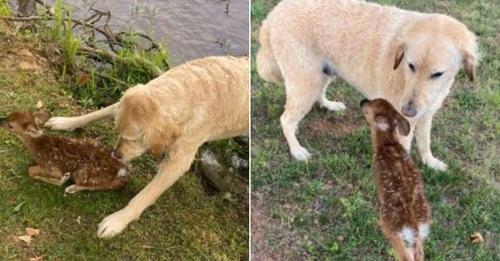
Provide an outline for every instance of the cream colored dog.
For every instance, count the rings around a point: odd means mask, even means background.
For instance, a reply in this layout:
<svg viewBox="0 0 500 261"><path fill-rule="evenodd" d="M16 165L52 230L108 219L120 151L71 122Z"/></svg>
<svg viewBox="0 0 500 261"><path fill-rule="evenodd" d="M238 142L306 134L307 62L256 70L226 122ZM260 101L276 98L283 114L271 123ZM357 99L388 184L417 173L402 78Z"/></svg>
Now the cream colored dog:
<svg viewBox="0 0 500 261"><path fill-rule="evenodd" d="M299 144L295 134L298 124L311 108L315 101L327 108L334 111L346 109L344 104L327 100L325 96L327 86L335 76L339 76L348 82L369 99L384 98L394 105L411 123L411 130L409 136L400 141L409 152L415 129L418 150L423 162L433 169L444 171L448 166L433 156L430 149L430 136L432 117L441 106L451 87L458 71L463 67L469 79L473 80L478 59L476 37L463 24L452 18L441 14L424 14L362 1L348 0L284 0L275 7L261 26L259 40L261 46L257 55L257 70L260 76L268 82L285 82L287 97L285 110L281 117L281 123L293 157L299 160L307 160L311 154Z"/></svg>
<svg viewBox="0 0 500 261"><path fill-rule="evenodd" d="M210 57L189 62L174 68L146 84L136 86L127 90L119 102L101 110L82 116L71 118L56 117L49 120L45 126L58 130L73 130L96 120L113 117L120 132L119 140L113 152L114 156L126 162L141 155L148 150L158 154L166 151L168 155L160 165L158 173L149 184L122 209L107 217L98 226L98 236L103 238L115 236L124 230L129 223L138 218L144 210L155 202L160 195L188 171L198 149L205 142L248 134L249 121L248 58L220 57Z"/></svg>

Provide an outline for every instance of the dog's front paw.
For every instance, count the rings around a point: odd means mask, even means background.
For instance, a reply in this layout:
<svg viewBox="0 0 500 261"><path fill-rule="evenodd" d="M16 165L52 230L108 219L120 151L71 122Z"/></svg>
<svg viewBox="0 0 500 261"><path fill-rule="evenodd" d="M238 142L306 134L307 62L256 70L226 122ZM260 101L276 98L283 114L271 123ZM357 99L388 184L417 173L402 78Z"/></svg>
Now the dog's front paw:
<svg viewBox="0 0 500 261"><path fill-rule="evenodd" d="M445 163L431 155L426 155L422 157L422 162L428 167L437 171L442 171L442 172L446 171L448 167Z"/></svg>
<svg viewBox="0 0 500 261"><path fill-rule="evenodd" d="M341 102L328 101L324 101L322 105L324 107L328 109L328 110L335 111L341 111L346 109L346 106Z"/></svg>
<svg viewBox="0 0 500 261"><path fill-rule="evenodd" d="M101 223L98 225L97 236L100 238L110 238L115 236L121 233L127 226L130 222L130 220L128 219L126 214L121 210L114 213L110 215L103 219Z"/></svg>
<svg viewBox="0 0 500 261"><path fill-rule="evenodd" d="M305 148L301 147L299 147L291 149L291 153L293 157L297 160L302 161L307 161L311 156L311 155Z"/></svg>
<svg viewBox="0 0 500 261"><path fill-rule="evenodd" d="M71 118L63 117L51 117L44 125L44 126L53 130L59 130L72 131L78 127L75 123Z"/></svg>

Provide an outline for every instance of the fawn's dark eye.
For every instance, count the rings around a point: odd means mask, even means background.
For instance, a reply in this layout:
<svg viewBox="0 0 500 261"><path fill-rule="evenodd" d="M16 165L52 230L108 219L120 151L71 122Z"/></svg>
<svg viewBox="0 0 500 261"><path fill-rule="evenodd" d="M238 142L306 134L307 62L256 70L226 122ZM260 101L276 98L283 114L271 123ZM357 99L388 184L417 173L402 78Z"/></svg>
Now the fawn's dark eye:
<svg viewBox="0 0 500 261"><path fill-rule="evenodd" d="M9 122L7 125L9 129L13 129L13 127Z"/></svg>
<svg viewBox="0 0 500 261"><path fill-rule="evenodd" d="M433 79L439 78L439 77L443 75L443 72L438 72L431 74L430 78Z"/></svg>
<svg viewBox="0 0 500 261"><path fill-rule="evenodd" d="M409 62L409 67L412 72L415 72L415 68L414 64L410 63Z"/></svg>

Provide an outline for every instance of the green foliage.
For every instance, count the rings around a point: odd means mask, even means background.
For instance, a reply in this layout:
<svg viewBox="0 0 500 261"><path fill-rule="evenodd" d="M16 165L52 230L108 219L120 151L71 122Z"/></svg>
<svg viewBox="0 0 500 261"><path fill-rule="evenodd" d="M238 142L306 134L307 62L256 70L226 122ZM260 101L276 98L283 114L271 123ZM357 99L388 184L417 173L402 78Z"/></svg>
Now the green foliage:
<svg viewBox="0 0 500 261"><path fill-rule="evenodd" d="M116 55L119 59L107 64L83 57L79 55L79 50L84 41L90 41L98 48L110 51L106 44L97 42L93 39L82 39L71 30L73 26L71 7L65 5L63 0L58 0L54 3L52 19L44 24L43 32L49 40L57 43L63 55L63 60L60 66L62 78L66 84L66 90L72 93L82 105L93 107L104 106L115 102L128 87L141 83L146 83L159 73L151 68L158 68L163 71L169 68L168 62L169 58L168 51L162 44L158 44L157 48L145 48L141 46L142 39L132 31L120 35L121 46L117 51Z"/></svg>
<svg viewBox="0 0 500 261"><path fill-rule="evenodd" d="M64 0L56 0L53 7L54 13L53 24L51 28L51 37L53 41L58 41L62 38L65 20L64 20L66 16L65 14L64 7Z"/></svg>
<svg viewBox="0 0 500 261"><path fill-rule="evenodd" d="M6 0L0 0L0 16L10 16L11 12L10 8Z"/></svg>

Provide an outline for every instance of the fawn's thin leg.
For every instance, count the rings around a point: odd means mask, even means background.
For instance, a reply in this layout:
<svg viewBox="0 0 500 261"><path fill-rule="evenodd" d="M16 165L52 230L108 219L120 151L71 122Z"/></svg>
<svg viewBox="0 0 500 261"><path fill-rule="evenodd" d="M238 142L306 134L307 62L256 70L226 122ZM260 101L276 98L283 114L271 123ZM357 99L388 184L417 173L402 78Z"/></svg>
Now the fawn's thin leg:
<svg viewBox="0 0 500 261"><path fill-rule="evenodd" d="M397 233L392 233L388 238L391 245L395 251L397 256L398 260L403 261L415 261L414 256L411 252L409 248L406 248L403 241Z"/></svg>
<svg viewBox="0 0 500 261"><path fill-rule="evenodd" d="M111 181L111 182L97 186L81 186L76 184L69 186L65 189L65 194L73 194L77 192L83 191L87 191L108 190L113 190L118 189L124 186L125 184L125 180L121 178L116 178Z"/></svg>
<svg viewBox="0 0 500 261"><path fill-rule="evenodd" d="M415 255L415 261L424 261L424 256L423 243L423 239L419 237L418 236L416 240Z"/></svg>
<svg viewBox="0 0 500 261"><path fill-rule="evenodd" d="M30 177L34 179L58 186L62 186L69 178L70 177L70 173L65 173L64 175L59 171L53 170L55 171L46 171L39 166L37 165L29 167L28 172Z"/></svg>

